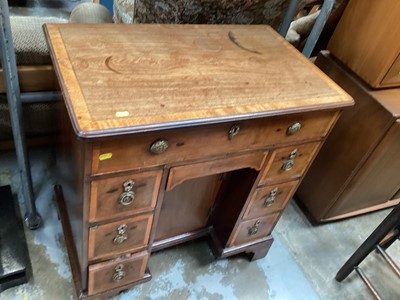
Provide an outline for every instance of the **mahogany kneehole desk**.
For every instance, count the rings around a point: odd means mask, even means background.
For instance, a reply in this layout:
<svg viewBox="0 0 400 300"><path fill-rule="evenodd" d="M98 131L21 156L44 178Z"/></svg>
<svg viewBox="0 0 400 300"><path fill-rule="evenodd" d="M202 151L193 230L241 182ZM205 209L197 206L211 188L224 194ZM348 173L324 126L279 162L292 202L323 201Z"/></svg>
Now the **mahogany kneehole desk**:
<svg viewBox="0 0 400 300"><path fill-rule="evenodd" d="M152 278L146 266L151 252L206 235L210 236L212 247L217 257L226 257L247 251L252 259L264 258L273 240L271 233L282 212L344 107L353 105L352 99L268 26L215 25L118 25L58 24L45 26L53 61L64 97L66 112L60 118L63 131L58 159L59 181L56 191L78 297L108 296Z"/></svg>

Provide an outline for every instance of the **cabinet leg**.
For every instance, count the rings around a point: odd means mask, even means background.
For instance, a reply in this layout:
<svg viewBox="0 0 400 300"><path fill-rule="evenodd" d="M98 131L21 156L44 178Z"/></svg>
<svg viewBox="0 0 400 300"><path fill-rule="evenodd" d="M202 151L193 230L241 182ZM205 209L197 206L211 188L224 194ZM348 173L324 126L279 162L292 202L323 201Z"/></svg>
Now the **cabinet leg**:
<svg viewBox="0 0 400 300"><path fill-rule="evenodd" d="M266 256L273 242L273 238L271 235L270 238L267 240L263 242L256 245L248 251L249 255L249 260L252 261L263 258Z"/></svg>

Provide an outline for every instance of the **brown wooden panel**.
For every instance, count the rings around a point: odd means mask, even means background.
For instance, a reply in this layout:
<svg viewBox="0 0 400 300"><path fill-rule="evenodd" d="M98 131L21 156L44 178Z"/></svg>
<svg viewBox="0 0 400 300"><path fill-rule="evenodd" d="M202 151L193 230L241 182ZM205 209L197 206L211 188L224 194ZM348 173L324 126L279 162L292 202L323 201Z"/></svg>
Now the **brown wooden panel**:
<svg viewBox="0 0 400 300"><path fill-rule="evenodd" d="M52 65L28 65L24 66L18 66L17 70L20 87L20 92L48 91L56 91L60 89L54 69ZM5 82L3 74L3 71L0 67L0 93L5 93L6 89Z"/></svg>
<svg viewBox="0 0 400 300"><path fill-rule="evenodd" d="M91 184L91 203L89 220L92 222L109 219L117 217L151 210L155 207L161 179L162 170L141 173L136 173L124 176L95 180ZM133 192L133 199L131 203L127 205L121 204L120 199L126 192L123 184L130 180L134 183L131 192Z"/></svg>
<svg viewBox="0 0 400 300"><path fill-rule="evenodd" d="M257 189L254 193L243 216L243 219L251 219L269 214L278 211L283 210L289 200L292 196L299 181L295 181L282 184L277 184ZM274 194L275 192L275 196L271 195L271 192ZM271 196L274 197L272 201Z"/></svg>
<svg viewBox="0 0 400 300"><path fill-rule="evenodd" d="M221 247L226 247L232 232L242 212L246 202L249 198L255 182L259 174L260 173L252 169L242 169L230 173L224 174L222 184L215 204L213 209L213 213L211 218L209 224L213 226L214 232L219 241Z"/></svg>
<svg viewBox="0 0 400 300"><path fill-rule="evenodd" d="M81 275L79 279L81 279L80 285L86 288L87 284L87 254L88 230L86 226L89 204L90 187L82 183L88 175L86 171L90 170L91 154L92 150L90 144L86 144L76 138L66 112L65 108L59 111L60 115L59 117L61 133L59 136L57 151L57 170L56 177L57 183L62 185L63 192L72 236L80 266Z"/></svg>
<svg viewBox="0 0 400 300"><path fill-rule="evenodd" d="M309 143L307 144L296 145L292 146L283 148L279 148L273 151L269 162L263 173L262 177L259 184L268 184L292 180L300 178L308 167L314 156L319 146L319 143ZM293 162L293 166L289 169L284 168L285 164L289 164ZM295 157L291 160L290 157L292 153L296 153Z"/></svg>
<svg viewBox="0 0 400 300"><path fill-rule="evenodd" d="M62 79L62 88L67 106L75 113L71 116L77 133L82 137L103 135L108 132L132 132L152 129L156 123L161 128L176 126L171 123L185 121L191 124L205 124L211 120L225 117L229 119L244 117L254 113L266 116L272 112L307 111L311 108L329 108L352 105L351 99L298 52L284 41L276 32L266 25L228 25L136 24L132 25L120 24L47 24L45 30L50 41L50 50L58 77Z"/></svg>
<svg viewBox="0 0 400 300"><path fill-rule="evenodd" d="M368 159L371 153L379 143L399 112L399 107L396 103L396 96L400 95L398 89L382 90L372 90L341 63L331 57L326 52L318 56L316 64L349 93L355 100L355 106L351 109L344 110L336 125L326 140L313 163L301 183L297 191L297 196L315 220L326 219L326 214L353 177ZM369 189L374 188L370 185Z"/></svg>
<svg viewBox="0 0 400 300"><path fill-rule="evenodd" d="M127 219L123 219L119 221L89 228L89 235L88 256L90 260L118 255L123 253L137 251L146 247L148 243L153 217L152 213ZM122 225L126 225L126 229L125 234L127 238L126 240L119 244L114 243L114 238L116 238L118 234L118 228Z"/></svg>
<svg viewBox="0 0 400 300"><path fill-rule="evenodd" d="M393 195L392 199L400 199L400 185L399 188L395 194Z"/></svg>
<svg viewBox="0 0 400 300"><path fill-rule="evenodd" d="M113 260L92 265L89 266L88 296L89 296L135 282L143 278L146 268L148 260L148 253L144 251L133 255L123 257Z"/></svg>
<svg viewBox="0 0 400 300"><path fill-rule="evenodd" d="M393 198L399 188L400 182L398 175L400 168L400 160L397 158L400 152L400 120L393 125L384 138L371 155L366 163L352 179L335 204L326 215L327 218L370 207L376 205L382 204Z"/></svg>
<svg viewBox="0 0 400 300"><path fill-rule="evenodd" d="M221 175L210 175L212 176L203 177L186 181L172 190L165 193L157 226L155 237L155 241L169 238L183 234L199 230L205 227L208 221L210 210L212 208L221 183Z"/></svg>
<svg viewBox="0 0 400 300"><path fill-rule="evenodd" d="M400 118L400 101L397 99L400 99L400 88L391 88L389 89L382 89L378 90L368 89L368 93L381 105L387 110L389 114L393 116L393 118Z"/></svg>
<svg viewBox="0 0 400 300"><path fill-rule="evenodd" d="M209 126L201 126L178 130L170 130L149 134L143 134L107 141L98 142L94 144L92 169L94 174L98 174L135 168L149 167L169 163L202 158L241 151L264 148L278 144L287 144L300 141L321 138L327 134L332 124L337 119L337 113L330 111L312 112L305 114L295 114L283 117L264 118L253 120L233 122ZM150 153L149 149L153 142L160 139L168 140L169 147L165 152L157 155ZM303 127L296 133L291 135L287 134L288 127L297 122ZM228 134L233 125L240 125L240 132L230 140Z"/></svg>
<svg viewBox="0 0 400 300"><path fill-rule="evenodd" d="M381 86L400 86L400 53L397 58L394 62L393 64L388 71L386 75L383 79L380 85Z"/></svg>
<svg viewBox="0 0 400 300"><path fill-rule="evenodd" d="M166 187L167 192L179 184L190 179L212 175L247 168L251 168L259 171L264 164L267 153L263 152L256 152L220 159L194 164L176 167L170 169L169 176Z"/></svg>
<svg viewBox="0 0 400 300"><path fill-rule="evenodd" d="M246 243L253 242L259 239L264 238L271 233L273 228L278 220L280 213L274 213L263 217L257 218L250 220L241 222L236 230L233 234L232 240L229 244L229 247L231 247ZM257 232L253 234L251 232L252 228L254 228L257 227Z"/></svg>
<svg viewBox="0 0 400 300"><path fill-rule="evenodd" d="M351 0L347 6L342 16L328 45L328 50L373 87L381 87L382 80L398 56L400 51L400 45L399 41L400 31L400 22L398 22L400 11L400 2L396 0L367 1L363 0ZM389 84L386 82L385 86L394 86L399 85L400 81L394 81Z"/></svg>

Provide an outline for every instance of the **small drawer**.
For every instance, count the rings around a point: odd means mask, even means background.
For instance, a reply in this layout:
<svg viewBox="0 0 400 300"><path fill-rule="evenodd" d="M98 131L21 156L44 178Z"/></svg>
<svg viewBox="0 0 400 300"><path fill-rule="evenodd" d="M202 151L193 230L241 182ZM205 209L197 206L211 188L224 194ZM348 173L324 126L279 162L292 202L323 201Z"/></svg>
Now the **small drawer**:
<svg viewBox="0 0 400 300"><path fill-rule="evenodd" d="M120 220L120 221L97 226L89 228L89 237L88 256L89 260L119 255L123 253L142 250L147 246L152 225L153 215L151 214L147 214L132 218Z"/></svg>
<svg viewBox="0 0 400 300"><path fill-rule="evenodd" d="M279 212L262 217L250 220L241 222L234 234L231 242L229 245L229 247L237 246L238 245L247 243L263 238L270 234L276 223L280 214Z"/></svg>
<svg viewBox="0 0 400 300"><path fill-rule="evenodd" d="M285 206L294 193L298 183L297 181L281 184L273 185L257 189L254 193L246 210L244 214L243 219L252 219L258 217L264 216L268 214L282 210Z"/></svg>
<svg viewBox="0 0 400 300"><path fill-rule="evenodd" d="M278 144L289 144L295 142L321 138L326 135L337 116L337 112L327 111L291 115L257 119L194 127L161 131L154 133L144 133L94 143L93 147L92 170L93 175L140 168L157 166L165 164L205 158L234 153L246 150L252 150L265 149Z"/></svg>
<svg viewBox="0 0 400 300"><path fill-rule="evenodd" d="M91 194L89 220L91 222L99 221L127 215L135 213L139 213L151 210L155 207L159 189L162 174L162 170L132 174L126 176L95 180L91 184Z"/></svg>
<svg viewBox="0 0 400 300"><path fill-rule="evenodd" d="M101 292L109 290L133 283L143 278L146 270L148 259L148 253L145 251L138 253L133 255L129 255L113 260L92 265L89 266L88 285L88 294L89 296L97 294Z"/></svg>
<svg viewBox="0 0 400 300"><path fill-rule="evenodd" d="M314 157L319 146L319 143L310 143L308 144L297 145L274 150L260 180L259 185L262 185L298 179L303 175Z"/></svg>

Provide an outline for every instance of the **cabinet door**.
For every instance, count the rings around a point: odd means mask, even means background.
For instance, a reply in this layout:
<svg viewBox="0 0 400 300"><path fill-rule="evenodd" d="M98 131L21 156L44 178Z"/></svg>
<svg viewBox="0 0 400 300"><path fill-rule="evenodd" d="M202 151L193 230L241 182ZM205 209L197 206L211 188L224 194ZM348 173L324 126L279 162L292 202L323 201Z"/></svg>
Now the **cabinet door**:
<svg viewBox="0 0 400 300"><path fill-rule="evenodd" d="M217 197L220 191L221 185L225 174L233 171L233 173L243 173L236 170L251 169L256 175L265 163L267 152L261 151L243 154L197 163L174 167L170 169L162 206L158 221L155 237L155 241L167 240L173 237L182 236L204 229L207 225ZM243 197L239 197L242 204L236 210L241 208L247 198L248 192ZM225 208L230 215L235 209L230 206ZM255 177L250 179L252 187ZM247 180L249 179L242 179L242 183Z"/></svg>
<svg viewBox="0 0 400 300"><path fill-rule="evenodd" d="M328 218L369 207L385 203L394 196L398 189L400 182L398 174L400 169L400 159L398 159L400 151L400 121L396 121L390 129L380 144L379 144L365 164L351 181L327 215Z"/></svg>

